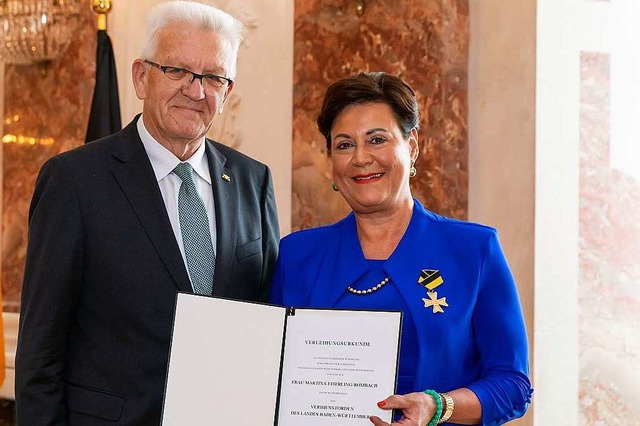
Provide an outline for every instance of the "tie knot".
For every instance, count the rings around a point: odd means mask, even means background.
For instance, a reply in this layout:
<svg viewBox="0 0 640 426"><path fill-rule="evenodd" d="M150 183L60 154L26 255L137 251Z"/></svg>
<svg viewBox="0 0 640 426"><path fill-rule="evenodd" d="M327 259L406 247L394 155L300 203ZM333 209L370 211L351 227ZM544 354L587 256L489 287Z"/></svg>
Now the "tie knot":
<svg viewBox="0 0 640 426"><path fill-rule="evenodd" d="M192 166L186 162L182 162L177 165L172 171L185 183L193 182L192 173Z"/></svg>

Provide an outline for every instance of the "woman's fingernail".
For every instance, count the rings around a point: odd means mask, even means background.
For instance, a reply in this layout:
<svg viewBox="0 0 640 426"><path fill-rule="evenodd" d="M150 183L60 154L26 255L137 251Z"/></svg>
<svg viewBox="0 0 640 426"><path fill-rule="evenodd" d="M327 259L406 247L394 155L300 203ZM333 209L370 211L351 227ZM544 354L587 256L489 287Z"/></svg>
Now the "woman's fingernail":
<svg viewBox="0 0 640 426"><path fill-rule="evenodd" d="M383 407L388 403L384 400L382 401L381 401L377 403L378 407Z"/></svg>

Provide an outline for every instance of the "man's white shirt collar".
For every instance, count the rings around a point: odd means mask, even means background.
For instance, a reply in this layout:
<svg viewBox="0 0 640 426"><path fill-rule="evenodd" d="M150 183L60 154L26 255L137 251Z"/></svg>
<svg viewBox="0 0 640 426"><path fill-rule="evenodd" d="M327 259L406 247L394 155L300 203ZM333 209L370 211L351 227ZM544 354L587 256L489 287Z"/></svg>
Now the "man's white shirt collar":
<svg viewBox="0 0 640 426"><path fill-rule="evenodd" d="M174 170L174 168L182 161L170 151L153 138L146 128L143 121L143 116L141 115L137 122L137 129L145 149L152 165L157 181L162 180ZM205 150L205 138L203 137L199 147L196 151L187 161L198 175L209 184L211 184L211 177L209 171L209 167Z"/></svg>

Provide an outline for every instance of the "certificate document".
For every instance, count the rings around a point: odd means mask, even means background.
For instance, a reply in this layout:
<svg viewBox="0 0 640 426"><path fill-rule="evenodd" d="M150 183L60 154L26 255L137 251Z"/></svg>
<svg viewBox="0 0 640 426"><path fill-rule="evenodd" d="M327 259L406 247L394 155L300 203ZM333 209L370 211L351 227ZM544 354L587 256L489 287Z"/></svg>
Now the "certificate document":
<svg viewBox="0 0 640 426"><path fill-rule="evenodd" d="M376 415L391 423L391 410L380 410L375 403L394 393L395 389L400 313L364 311L297 309L294 315L287 318L286 336L278 422L279 426L334 425L370 425L369 416Z"/></svg>
<svg viewBox="0 0 640 426"><path fill-rule="evenodd" d="M375 403L395 393L401 320L401 312L289 308L180 293L177 301L162 417L163 426L191 424L236 424L257 426L370 425L369 416L377 415L387 422L391 422L391 411L380 410Z"/></svg>

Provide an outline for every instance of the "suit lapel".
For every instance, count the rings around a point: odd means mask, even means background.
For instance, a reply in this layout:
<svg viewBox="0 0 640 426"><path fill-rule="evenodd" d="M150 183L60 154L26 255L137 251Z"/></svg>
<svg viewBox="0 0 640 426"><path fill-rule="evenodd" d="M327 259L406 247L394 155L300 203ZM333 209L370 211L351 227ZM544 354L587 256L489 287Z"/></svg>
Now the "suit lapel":
<svg viewBox="0 0 640 426"><path fill-rule="evenodd" d="M231 269L234 262L236 246L235 242L236 224L235 218L240 214L237 210L238 184L236 177L231 170L226 167L226 158L217 150L212 142L207 139L206 144L206 153L210 170L216 217L216 266L214 278L213 295L220 295L229 294L226 287L234 284L231 278Z"/></svg>
<svg viewBox="0 0 640 426"><path fill-rule="evenodd" d="M152 167L136 128L137 117L121 132L122 136L114 148L113 156L119 161L113 169L113 173L118 183L128 200L145 231L180 291L192 292L192 288L166 210Z"/></svg>

